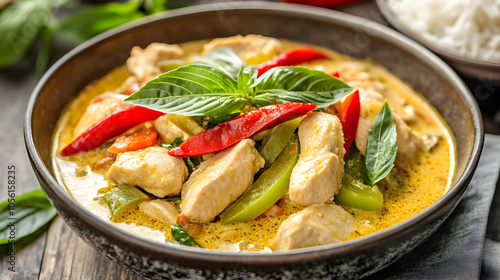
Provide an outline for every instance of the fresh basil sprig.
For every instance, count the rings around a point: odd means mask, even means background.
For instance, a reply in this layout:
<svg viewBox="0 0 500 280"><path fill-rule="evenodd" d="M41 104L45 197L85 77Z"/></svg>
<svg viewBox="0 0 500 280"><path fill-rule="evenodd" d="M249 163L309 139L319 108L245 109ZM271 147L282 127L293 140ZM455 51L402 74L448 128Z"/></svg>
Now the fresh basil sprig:
<svg viewBox="0 0 500 280"><path fill-rule="evenodd" d="M228 73L233 79L237 79L241 68L247 65L240 59L238 55L232 51L232 49L225 47L218 47L210 52L205 56L197 56L193 59L195 63L203 64L215 66Z"/></svg>
<svg viewBox="0 0 500 280"><path fill-rule="evenodd" d="M389 106L386 101L377 116L373 125L368 134L365 155L365 181L368 185L373 186L390 172L393 167L397 152L397 147L396 143L397 137L396 126L394 123L392 113Z"/></svg>
<svg viewBox="0 0 500 280"><path fill-rule="evenodd" d="M57 213L45 196L42 190L37 190L12 198L8 199L0 204L0 245L4 245L11 242L10 240L18 240L33 234L48 224L54 217ZM10 234L15 232L15 236Z"/></svg>
<svg viewBox="0 0 500 280"><path fill-rule="evenodd" d="M226 115L239 112L247 105L251 104L256 107L261 107L266 105L291 102L313 103L320 107L326 107L337 102L352 91L351 87L339 80L323 72L296 66L272 68L257 79L257 72L254 67L242 67L236 80L227 73L214 66L193 64L167 72L148 82L145 86L124 101L163 112L189 116L209 116Z"/></svg>

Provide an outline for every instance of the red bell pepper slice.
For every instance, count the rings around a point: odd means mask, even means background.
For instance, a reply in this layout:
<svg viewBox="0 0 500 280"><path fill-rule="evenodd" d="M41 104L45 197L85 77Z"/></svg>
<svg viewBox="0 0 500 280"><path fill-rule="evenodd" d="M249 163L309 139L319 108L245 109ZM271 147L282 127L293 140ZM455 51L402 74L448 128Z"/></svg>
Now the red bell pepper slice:
<svg viewBox="0 0 500 280"><path fill-rule="evenodd" d="M296 65L318 59L328 58L325 54L313 48L309 47L300 47L291 49L280 54L272 59L257 66L258 76L263 74L270 69L275 67L282 66L291 66Z"/></svg>
<svg viewBox="0 0 500 280"><path fill-rule="evenodd" d="M170 149L168 153L172 156L182 157L191 156L199 156L223 150L252 135L275 126L279 124L309 113L317 107L313 104L297 103L284 103L280 104L268 105L251 111L226 122L197 134L190 138L178 147Z"/></svg>
<svg viewBox="0 0 500 280"><path fill-rule="evenodd" d="M337 115L341 121L344 135L345 142L344 146L346 151L344 158L346 158L355 137L357 129L360 113L360 103L359 90L355 90L351 95L347 96L341 104L341 108Z"/></svg>
<svg viewBox="0 0 500 280"><path fill-rule="evenodd" d="M156 143L158 133L155 129L151 128L147 128L128 136L122 136L116 139L116 141L108 148L108 152L112 154L116 154L130 151L134 151L152 146Z"/></svg>
<svg viewBox="0 0 500 280"><path fill-rule="evenodd" d="M135 126L148 121L152 121L165 114L164 113L139 106L131 105L120 109L108 115L95 123L79 136L70 144L61 151L62 156L69 156L82 151L88 151L96 148L127 131L129 129Z"/></svg>

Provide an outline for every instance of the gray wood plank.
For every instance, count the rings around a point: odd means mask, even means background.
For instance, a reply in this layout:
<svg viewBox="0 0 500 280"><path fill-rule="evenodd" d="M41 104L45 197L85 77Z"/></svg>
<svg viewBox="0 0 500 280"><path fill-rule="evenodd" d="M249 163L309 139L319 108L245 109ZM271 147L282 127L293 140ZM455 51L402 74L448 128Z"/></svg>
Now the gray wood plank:
<svg viewBox="0 0 500 280"><path fill-rule="evenodd" d="M40 280L49 279L120 279L141 280L142 278L123 267L113 262L83 242L64 222L60 217L56 217L49 229L46 246L39 278Z"/></svg>

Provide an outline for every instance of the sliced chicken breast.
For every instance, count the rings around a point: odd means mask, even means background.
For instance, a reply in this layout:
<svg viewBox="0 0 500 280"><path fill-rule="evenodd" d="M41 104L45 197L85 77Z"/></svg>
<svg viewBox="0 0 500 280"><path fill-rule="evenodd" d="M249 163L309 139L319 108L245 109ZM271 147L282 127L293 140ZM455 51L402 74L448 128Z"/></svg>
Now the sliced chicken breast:
<svg viewBox="0 0 500 280"><path fill-rule="evenodd" d="M168 120L167 115L165 114L153 122L153 125L160 135L161 139L166 143L172 143L176 137L178 137L184 140L184 141L188 139L189 137L190 136L178 127Z"/></svg>
<svg viewBox="0 0 500 280"><path fill-rule="evenodd" d="M174 224L176 220L178 213L179 212L177 208L173 203L158 199L147 201L139 203L139 210L144 213L150 217L159 221L166 224Z"/></svg>
<svg viewBox="0 0 500 280"><path fill-rule="evenodd" d="M280 53L282 46L281 42L275 38L265 37L261 35L255 35L254 34L243 36L239 35L231 37L215 39L206 44L203 48L203 55L205 55L217 47L226 47L230 48L248 65L260 64L272 58L276 55Z"/></svg>
<svg viewBox="0 0 500 280"><path fill-rule="evenodd" d="M275 250L288 250L337 243L343 241L350 233L353 229L355 224L354 218L340 206L333 204L316 204L308 207L290 216L281 224L273 241L273 246Z"/></svg>
<svg viewBox="0 0 500 280"><path fill-rule="evenodd" d="M144 149L118 154L116 160L109 169L106 175L107 179L117 184L127 184L141 187L147 192L161 198L170 195L176 195L180 193L183 183L186 179L188 172L187 168L182 158L169 156L167 148L157 147L149 147Z"/></svg>
<svg viewBox="0 0 500 280"><path fill-rule="evenodd" d="M255 173L264 166L265 161L254 147L254 141L250 139L244 139L237 144L216 154L215 156L201 163L199 167L192 173L188 181L183 185L182 190L181 215L184 215L189 221L201 223L210 222L232 202L236 199L251 186Z"/></svg>
<svg viewBox="0 0 500 280"><path fill-rule="evenodd" d="M176 59L181 59L184 54L184 50L177 45L173 44L173 45L162 43L152 43L144 49L137 46L133 47L131 51L131 55L127 60L126 64L129 70L139 81L144 82L148 81L159 76L162 72L160 69L161 62Z"/></svg>
<svg viewBox="0 0 500 280"><path fill-rule="evenodd" d="M363 154L365 153L367 137L370 130L385 100L382 95L374 91L360 91L360 98L361 104L360 117L355 138L355 143L357 148ZM421 137L410 128L397 113L393 113L393 118L396 126L397 138L397 145L398 147L396 160L412 161L425 149L425 145Z"/></svg>
<svg viewBox="0 0 500 280"><path fill-rule="evenodd" d="M292 171L288 195L292 202L302 206L308 206L314 204L323 203L331 200L341 187L341 180L343 172L345 148L344 147L344 138L341 124L339 119L335 115L319 112L314 112L301 121L298 132L300 144L300 153L298 162Z"/></svg>

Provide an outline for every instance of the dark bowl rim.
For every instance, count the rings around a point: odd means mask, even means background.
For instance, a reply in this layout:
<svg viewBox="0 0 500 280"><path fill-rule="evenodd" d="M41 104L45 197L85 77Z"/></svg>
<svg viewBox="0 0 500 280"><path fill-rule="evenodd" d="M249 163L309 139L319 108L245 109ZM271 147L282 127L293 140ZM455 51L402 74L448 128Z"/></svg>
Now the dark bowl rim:
<svg viewBox="0 0 500 280"><path fill-rule="evenodd" d="M308 258L316 260L323 257L327 257L335 252L350 250L383 240L393 235L404 232L427 218L446 205L462 195L472 177L479 160L484 140L483 124L478 106L466 86L453 70L434 54L394 30L372 21L362 18L327 9L290 4L263 2L233 2L226 5L216 4L207 4L188 7L170 11L161 15L154 15L114 29L98 36L78 46L59 59L43 76L34 89L27 103L24 125L24 135L26 148L33 167L38 176L48 187L42 189L60 203L64 209L71 209L76 215L75 219L81 219L105 229L111 236L127 244L133 238L136 247L160 254L168 253L183 258L189 258L201 261L214 261L214 255L217 261L245 264L251 263L264 265L270 262L288 263L292 264L297 260L303 261ZM56 180L41 158L36 149L32 129L34 109L38 98L45 85L61 67L75 56L79 55L95 45L111 40L123 32L127 32L145 25L152 24L165 18L191 17L197 14L218 12L226 8L230 10L236 10L240 11L249 10L300 16L316 20L320 19L354 29L367 30L374 36L380 37L410 52L416 53L439 70L457 90L464 100L470 107L474 129L474 142L471 156L462 174L456 181L455 185L436 202L413 217L392 227L358 239L337 244L293 250L285 252L274 252L270 254L223 252L156 242L123 230L96 216L75 201Z"/></svg>
<svg viewBox="0 0 500 280"><path fill-rule="evenodd" d="M457 63L462 63L470 66L479 67L490 70L500 70L500 62L493 62L480 59L476 59L459 55L455 53L447 51L444 49L434 44L430 43L423 39L415 32L406 26L398 17L394 16L394 14L390 8L387 0L376 0L377 5L380 11L389 24L402 33L413 39L444 58L450 61Z"/></svg>

